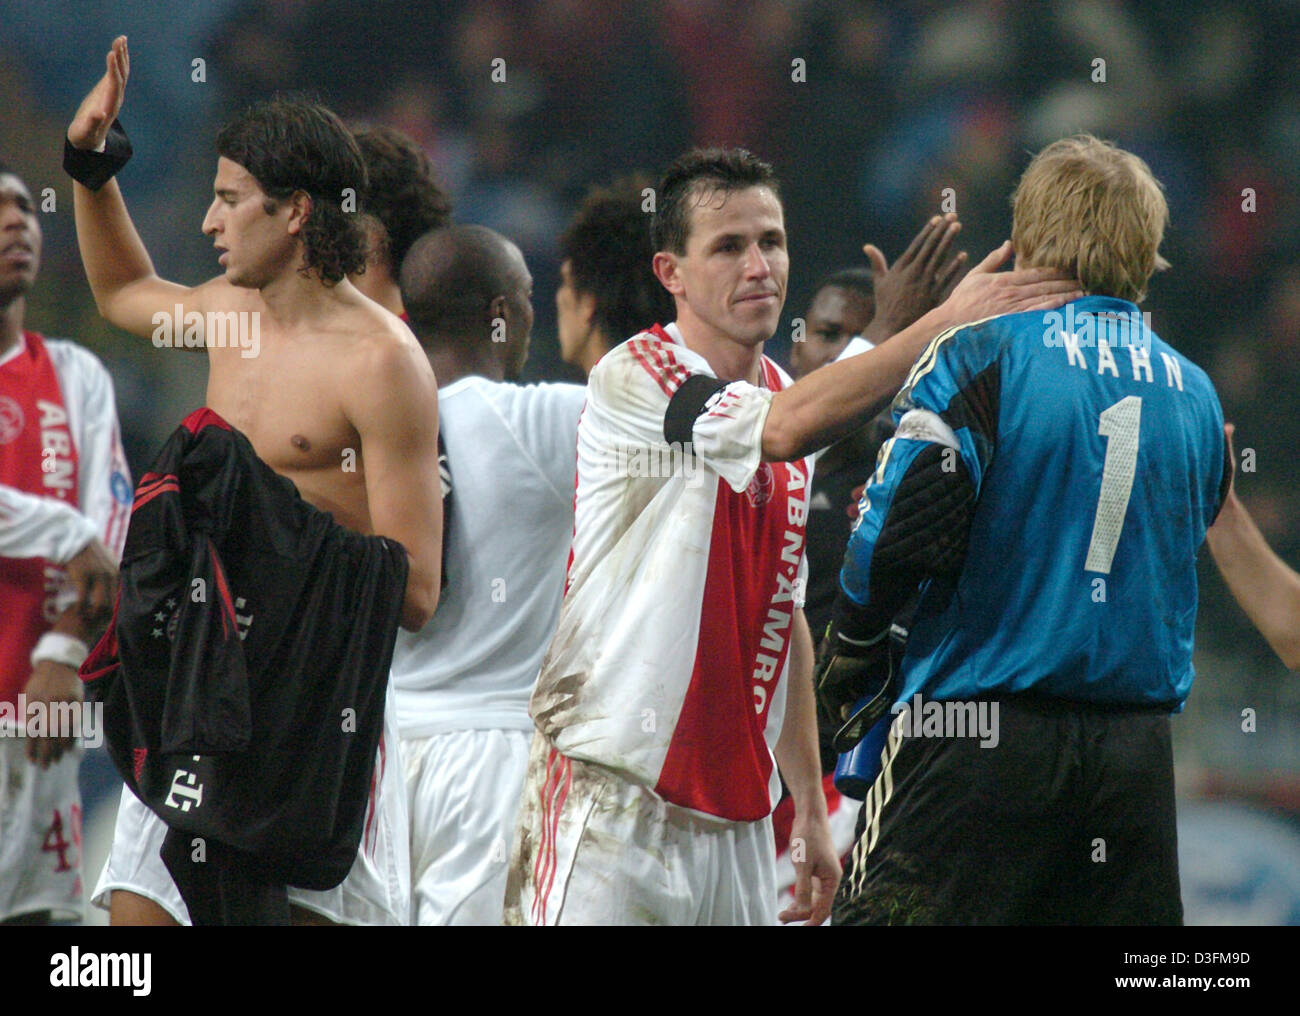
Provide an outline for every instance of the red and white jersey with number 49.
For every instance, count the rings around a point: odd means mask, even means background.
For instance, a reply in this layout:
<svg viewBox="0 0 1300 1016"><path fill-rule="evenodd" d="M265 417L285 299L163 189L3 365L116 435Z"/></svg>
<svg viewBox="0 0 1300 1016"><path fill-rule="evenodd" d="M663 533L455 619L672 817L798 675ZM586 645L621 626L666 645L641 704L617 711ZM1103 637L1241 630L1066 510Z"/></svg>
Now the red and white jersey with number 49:
<svg viewBox="0 0 1300 1016"><path fill-rule="evenodd" d="M773 753L784 719L792 611L802 606L806 574L804 547L811 463L761 461L761 436L773 394L792 382L772 360L762 358L761 385L719 381L704 358L687 348L674 324L637 335L604 356L590 375L588 399L579 424L574 534L560 619L540 674L529 710L538 727L562 754L610 768L676 805L737 822L766 817L780 795Z"/></svg>

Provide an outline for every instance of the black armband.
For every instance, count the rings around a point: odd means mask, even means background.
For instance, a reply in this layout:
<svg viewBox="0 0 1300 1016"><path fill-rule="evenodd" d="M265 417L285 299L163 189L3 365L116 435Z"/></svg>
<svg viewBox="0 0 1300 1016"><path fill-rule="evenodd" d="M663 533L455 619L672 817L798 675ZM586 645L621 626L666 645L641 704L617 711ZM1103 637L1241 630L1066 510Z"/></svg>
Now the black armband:
<svg viewBox="0 0 1300 1016"><path fill-rule="evenodd" d="M119 120L114 119L106 136L104 152L98 152L76 148L65 136L63 166L68 175L92 191L97 191L125 166L133 154L132 146Z"/></svg>
<svg viewBox="0 0 1300 1016"><path fill-rule="evenodd" d="M727 383L705 374L695 374L687 378L672 396L665 414L663 430L666 442L670 445L674 444L685 445L692 441L695 420L703 413L710 399L725 388Z"/></svg>

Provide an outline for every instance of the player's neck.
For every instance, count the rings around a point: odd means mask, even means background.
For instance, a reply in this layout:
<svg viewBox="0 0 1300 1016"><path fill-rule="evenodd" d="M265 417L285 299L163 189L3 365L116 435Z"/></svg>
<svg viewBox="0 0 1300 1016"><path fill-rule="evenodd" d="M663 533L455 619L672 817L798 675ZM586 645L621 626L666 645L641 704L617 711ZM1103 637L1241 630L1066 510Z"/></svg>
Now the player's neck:
<svg viewBox="0 0 1300 1016"><path fill-rule="evenodd" d="M502 382L504 378L504 367L492 353L469 341L465 342L440 344L433 348L425 347L425 351L434 372L439 389L469 376L480 376L495 382Z"/></svg>
<svg viewBox="0 0 1300 1016"><path fill-rule="evenodd" d="M400 317L404 310L399 287L387 265L372 261L368 264L365 272L355 276L348 277L357 290L395 315Z"/></svg>
<svg viewBox="0 0 1300 1016"><path fill-rule="evenodd" d="M0 356L7 354L22 341L25 310L25 297L16 297L7 304L0 312Z"/></svg>
<svg viewBox="0 0 1300 1016"><path fill-rule="evenodd" d="M593 328L589 334L587 341L579 350L575 358L576 364L582 371L585 377L589 377L592 370L596 364L611 347L604 334L598 328Z"/></svg>
<svg viewBox="0 0 1300 1016"><path fill-rule="evenodd" d="M725 381L745 380L756 386L760 382L763 344L747 345L709 326L697 318L679 315L676 323L687 347L704 357L719 379Z"/></svg>
<svg viewBox="0 0 1300 1016"><path fill-rule="evenodd" d="M315 273L302 273L295 267L261 288L260 292L270 317L277 324L287 328L304 323L319 315L333 303L333 299L352 287L346 278L327 288Z"/></svg>

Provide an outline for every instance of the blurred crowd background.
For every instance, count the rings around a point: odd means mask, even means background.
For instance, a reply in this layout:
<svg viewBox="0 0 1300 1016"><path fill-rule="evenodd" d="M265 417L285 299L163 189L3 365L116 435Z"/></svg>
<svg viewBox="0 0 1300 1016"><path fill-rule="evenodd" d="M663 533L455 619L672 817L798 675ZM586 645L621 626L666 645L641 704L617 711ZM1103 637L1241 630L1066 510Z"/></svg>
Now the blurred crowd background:
<svg viewBox="0 0 1300 1016"><path fill-rule="evenodd" d="M802 315L818 277L837 267L866 264L860 246L872 241L894 258L952 187L966 248L976 260L1010 234L1009 193L1032 152L1065 133L1088 130L1142 155L1165 186L1172 217L1163 252L1174 267L1156 278L1146 304L1156 331L1211 373L1242 450L1253 449L1255 472L1238 472L1238 490L1279 554L1300 566L1300 4L1278 0L1226 3L1011 0L864 2L845 0L119 0L0 0L0 156L18 166L35 195L51 187L56 207L41 217L47 237L43 272L28 313L29 328L86 342L110 364L136 476L184 413L203 402L204 358L160 349L112 330L96 315L75 247L70 184L59 168L62 133L117 33L130 37L132 66L123 116L138 154L121 179L131 212L161 275L194 284L218 271L210 242L198 230L210 197L216 129L233 110L277 91L314 91L351 124L388 124L416 137L437 164L458 220L489 225L519 242L534 272L537 317L527 378L579 380L559 359L554 327L558 236L586 187L632 169L657 173L693 143L743 144L774 164L782 177L793 270L783 325L768 352L785 360L792 317ZM1196 685L1175 727L1179 790L1187 798L1252 812L1215 812L1210 819L1239 834L1265 815L1300 828L1300 682L1278 662L1229 597L1206 552L1202 563ZM1280 912L1254 915L1300 923L1300 851L1291 870L1250 876L1277 884ZM1228 915L1238 889L1219 888ZM1246 709L1254 710L1255 731L1242 732Z"/></svg>

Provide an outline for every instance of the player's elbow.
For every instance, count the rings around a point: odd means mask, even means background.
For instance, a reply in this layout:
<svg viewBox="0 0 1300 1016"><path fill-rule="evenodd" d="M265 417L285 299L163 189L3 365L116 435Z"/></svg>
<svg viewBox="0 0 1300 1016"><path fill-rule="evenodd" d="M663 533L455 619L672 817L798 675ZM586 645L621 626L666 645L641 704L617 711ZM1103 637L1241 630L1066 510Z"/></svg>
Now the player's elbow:
<svg viewBox="0 0 1300 1016"><path fill-rule="evenodd" d="M101 285L92 289L98 312L103 319L116 328L135 334L148 335L152 334L143 324L138 312L134 312L123 286L110 287Z"/></svg>
<svg viewBox="0 0 1300 1016"><path fill-rule="evenodd" d="M409 631L419 631L431 620L438 605L441 580L441 558L432 552L428 555L413 555L408 552L408 562L409 566L406 589L402 607L401 627Z"/></svg>
<svg viewBox="0 0 1300 1016"><path fill-rule="evenodd" d="M1292 671L1300 670L1300 636L1289 636L1273 640L1273 648L1285 666Z"/></svg>
<svg viewBox="0 0 1300 1016"><path fill-rule="evenodd" d="M778 402L774 400L764 424L762 435L762 458L768 461L792 461L802 456L805 450L806 436L799 427L794 413L788 411Z"/></svg>
<svg viewBox="0 0 1300 1016"><path fill-rule="evenodd" d="M96 308L99 316L109 323L120 327L116 319L114 298L116 294L105 287L92 285L92 292Z"/></svg>
<svg viewBox="0 0 1300 1016"><path fill-rule="evenodd" d="M409 577L402 611L401 628L410 631L419 631L431 620L437 608L439 597L439 583L437 574L431 577L419 574L413 569Z"/></svg>

